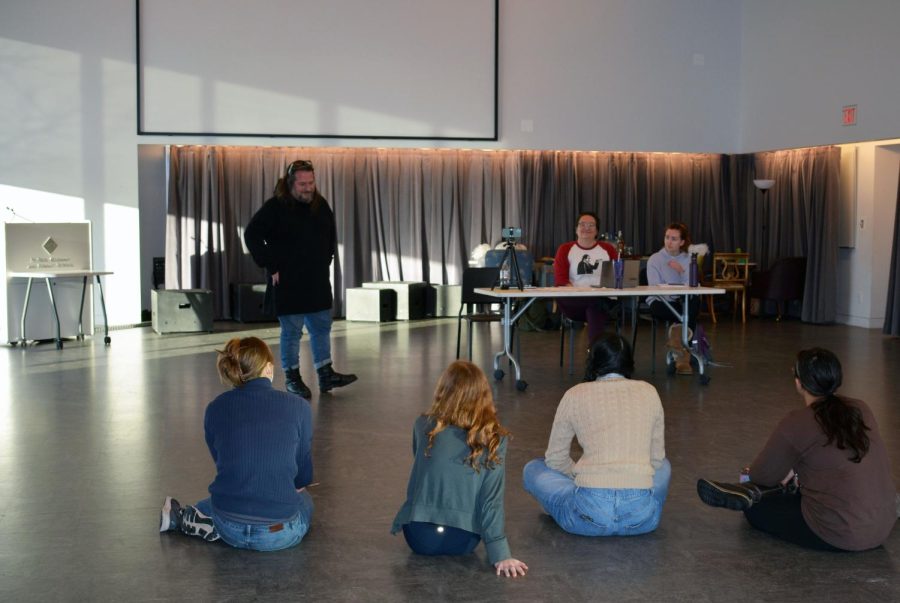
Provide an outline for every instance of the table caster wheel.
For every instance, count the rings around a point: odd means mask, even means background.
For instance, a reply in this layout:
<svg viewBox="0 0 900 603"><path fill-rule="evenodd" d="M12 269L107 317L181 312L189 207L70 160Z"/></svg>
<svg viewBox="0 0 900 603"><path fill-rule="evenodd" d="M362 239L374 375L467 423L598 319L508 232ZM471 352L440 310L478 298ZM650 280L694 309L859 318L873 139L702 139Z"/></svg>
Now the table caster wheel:
<svg viewBox="0 0 900 603"><path fill-rule="evenodd" d="M111 337L107 336L105 337L104 338L104 342L107 346L111 344Z"/></svg>
<svg viewBox="0 0 900 603"><path fill-rule="evenodd" d="M63 348L63 342L61 341L57 341L56 344L56 349L58 350L62 350Z"/></svg>
<svg viewBox="0 0 900 603"><path fill-rule="evenodd" d="M674 375L676 372L676 366L674 362L666 365L666 371L667 375Z"/></svg>
<svg viewBox="0 0 900 603"><path fill-rule="evenodd" d="M505 374L503 370L501 369L496 369L493 374L495 380L500 381L502 380Z"/></svg>
<svg viewBox="0 0 900 603"><path fill-rule="evenodd" d="M15 347L18 345L18 341L10 341L9 344L11 347Z"/></svg>
<svg viewBox="0 0 900 603"><path fill-rule="evenodd" d="M710 377L708 375L704 374L699 376L699 383L702 385L708 385L710 381Z"/></svg>
<svg viewBox="0 0 900 603"><path fill-rule="evenodd" d="M525 388L526 390L528 383L523 380L517 380L515 385L518 391L525 391Z"/></svg>

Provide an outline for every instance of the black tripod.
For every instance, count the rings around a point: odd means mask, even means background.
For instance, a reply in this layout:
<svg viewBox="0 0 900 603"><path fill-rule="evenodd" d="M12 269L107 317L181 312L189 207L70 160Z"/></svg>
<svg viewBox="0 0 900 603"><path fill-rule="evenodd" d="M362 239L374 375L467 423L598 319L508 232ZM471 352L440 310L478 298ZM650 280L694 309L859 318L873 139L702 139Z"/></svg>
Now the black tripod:
<svg viewBox="0 0 900 603"><path fill-rule="evenodd" d="M520 291L524 291L524 286L521 273L517 261L517 256L515 252L515 244L513 239L506 239L504 254L500 262L500 272L491 290L498 288L498 283L501 290L508 290L511 278L505 281L502 277L504 264L510 267L510 274L515 274L516 279L516 283Z"/></svg>

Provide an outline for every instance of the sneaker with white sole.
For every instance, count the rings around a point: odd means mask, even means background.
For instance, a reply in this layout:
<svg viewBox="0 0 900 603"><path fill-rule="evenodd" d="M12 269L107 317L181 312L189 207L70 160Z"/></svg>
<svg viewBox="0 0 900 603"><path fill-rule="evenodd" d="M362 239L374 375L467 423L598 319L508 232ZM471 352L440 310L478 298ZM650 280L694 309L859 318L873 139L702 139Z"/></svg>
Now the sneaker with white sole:
<svg viewBox="0 0 900 603"><path fill-rule="evenodd" d="M179 502L175 499L171 497L166 497L164 504L161 510L160 532L174 531L180 529L183 510Z"/></svg>
<svg viewBox="0 0 900 603"><path fill-rule="evenodd" d="M207 516L194 506L189 505L183 507L181 516L180 529L182 533L191 536L198 536L209 542L214 542L220 538L213 521L211 517Z"/></svg>

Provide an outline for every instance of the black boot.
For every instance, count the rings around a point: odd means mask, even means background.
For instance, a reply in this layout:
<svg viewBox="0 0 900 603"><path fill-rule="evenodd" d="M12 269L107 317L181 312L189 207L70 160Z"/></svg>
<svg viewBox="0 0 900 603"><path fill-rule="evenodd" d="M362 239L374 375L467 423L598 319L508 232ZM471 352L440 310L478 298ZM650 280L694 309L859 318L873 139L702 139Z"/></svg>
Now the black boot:
<svg viewBox="0 0 900 603"><path fill-rule="evenodd" d="M285 372L286 384L286 390L289 392L299 396L308 400L311 398L311 391L309 388L303 381L298 368L294 369L290 369Z"/></svg>
<svg viewBox="0 0 900 603"><path fill-rule="evenodd" d="M767 494L789 492L789 489L781 485L770 487L761 486L750 482L735 484L724 483L701 479L697 483L697 491L699 496L704 503L711 506L743 511L748 509L754 504L759 503Z"/></svg>
<svg viewBox="0 0 900 603"><path fill-rule="evenodd" d="M354 374L342 374L334 371L331 364L328 364L317 369L320 393L325 393L334 388L343 387L356 381L358 377Z"/></svg>

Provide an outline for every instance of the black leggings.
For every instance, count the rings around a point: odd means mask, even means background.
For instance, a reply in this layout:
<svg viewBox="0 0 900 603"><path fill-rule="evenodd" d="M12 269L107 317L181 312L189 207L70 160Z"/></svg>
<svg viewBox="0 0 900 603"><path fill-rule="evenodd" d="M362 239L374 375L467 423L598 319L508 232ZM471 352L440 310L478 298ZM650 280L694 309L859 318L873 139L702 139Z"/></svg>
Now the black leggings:
<svg viewBox="0 0 900 603"><path fill-rule="evenodd" d="M831 551L844 551L826 542L813 532L806 522L801 511L801 494L772 493L766 495L760 502L756 503L744 512L746 518L753 527L776 537L808 549Z"/></svg>
<svg viewBox="0 0 900 603"><path fill-rule="evenodd" d="M415 553L423 555L464 555L472 552L481 540L480 535L453 527L424 522L411 522L403 526L403 533L409 546Z"/></svg>

